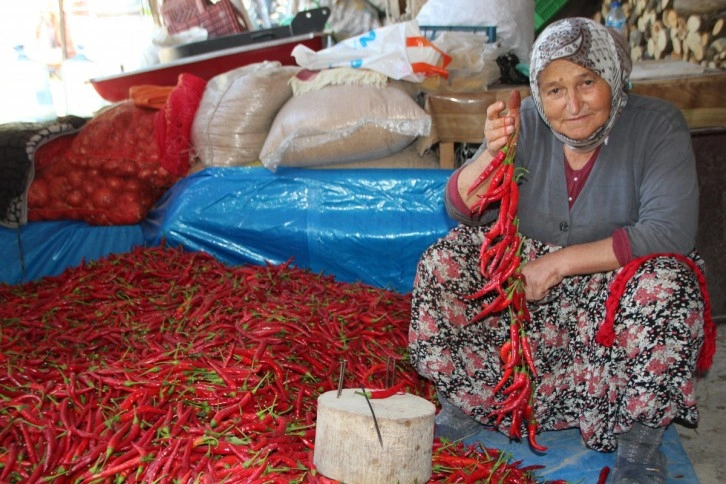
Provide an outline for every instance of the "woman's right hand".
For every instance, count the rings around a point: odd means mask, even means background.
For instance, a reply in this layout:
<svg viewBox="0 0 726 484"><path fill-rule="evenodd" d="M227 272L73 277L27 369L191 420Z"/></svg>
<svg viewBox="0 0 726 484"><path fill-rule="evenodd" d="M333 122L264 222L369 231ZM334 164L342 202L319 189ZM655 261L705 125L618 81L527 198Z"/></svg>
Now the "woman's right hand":
<svg viewBox="0 0 726 484"><path fill-rule="evenodd" d="M505 101L497 101L488 106L484 128L484 142L486 146L477 159L465 166L459 174L458 183L458 188L463 201L470 207L478 200L477 195L487 190L489 184L488 180L480 184L477 190L469 193L469 188L490 163L500 150L508 143L510 135L514 133L519 121L519 111L521 100L519 91L513 91L510 95L510 105L508 110Z"/></svg>
<svg viewBox="0 0 726 484"><path fill-rule="evenodd" d="M519 105L509 107L508 111L504 115L503 112L507 107L505 101L496 101L487 108L487 115L484 128L485 138L487 146L487 150L493 157L507 144L509 137L514 131L519 119ZM510 104L520 104L515 101Z"/></svg>

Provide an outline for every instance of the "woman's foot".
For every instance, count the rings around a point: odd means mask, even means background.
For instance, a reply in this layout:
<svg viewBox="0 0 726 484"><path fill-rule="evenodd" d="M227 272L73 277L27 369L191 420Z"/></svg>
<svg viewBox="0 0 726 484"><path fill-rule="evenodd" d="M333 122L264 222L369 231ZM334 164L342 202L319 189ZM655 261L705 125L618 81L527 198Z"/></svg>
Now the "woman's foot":
<svg viewBox="0 0 726 484"><path fill-rule="evenodd" d="M665 484L666 480L667 466L667 461L665 455L659 450L648 463L642 462L632 462L620 457L616 461L612 482L614 484Z"/></svg>
<svg viewBox="0 0 726 484"><path fill-rule="evenodd" d="M618 445L616 461L611 484L666 484L667 462L665 455L659 450L665 428L651 428L636 422L629 431L622 434L618 437Z"/></svg>
<svg viewBox="0 0 726 484"><path fill-rule="evenodd" d="M481 424L466 414L459 408L450 403L438 392L439 401L443 409L435 416L435 425L434 436L440 438L452 441L459 441L478 433L482 426Z"/></svg>

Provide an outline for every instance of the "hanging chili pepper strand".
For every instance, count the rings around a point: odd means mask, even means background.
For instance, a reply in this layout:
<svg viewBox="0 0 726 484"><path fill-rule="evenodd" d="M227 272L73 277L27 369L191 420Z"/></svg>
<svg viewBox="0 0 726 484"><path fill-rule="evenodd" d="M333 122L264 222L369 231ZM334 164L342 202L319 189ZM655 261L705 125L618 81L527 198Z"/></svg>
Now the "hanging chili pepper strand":
<svg viewBox="0 0 726 484"><path fill-rule="evenodd" d="M519 440L522 436L521 427L526 428L530 446L539 452L547 448L536 443L537 424L534 412L534 381L537 374L526 328L531 320L524 295L524 278L521 272L522 261L521 252L522 237L519 231L517 214L519 199L519 189L514 166L518 129L514 130L507 143L497 154L468 190L469 195L489 179L489 184L472 208L472 214L481 214L493 204L499 204L498 218L486 230L480 251L480 271L488 281L484 286L468 297L472 300L490 296L481 311L473 318L473 322L508 309L510 318L509 339L505 342L500 351L503 373L492 394L493 398L501 392L503 399L491 402L494 409L489 415L499 425L507 415L511 418L509 436ZM518 110L521 104L519 90L511 93L509 100L509 112Z"/></svg>

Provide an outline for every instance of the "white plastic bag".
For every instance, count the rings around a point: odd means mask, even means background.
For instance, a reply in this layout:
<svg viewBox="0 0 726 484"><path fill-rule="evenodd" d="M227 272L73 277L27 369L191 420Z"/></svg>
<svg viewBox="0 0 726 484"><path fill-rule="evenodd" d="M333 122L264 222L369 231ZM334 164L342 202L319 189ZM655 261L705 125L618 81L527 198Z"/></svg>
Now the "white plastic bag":
<svg viewBox="0 0 726 484"><path fill-rule="evenodd" d="M447 76L446 67L451 60L449 56L439 49L422 35L416 21L403 22L372 30L365 34L347 39L331 47L316 52L303 45L297 45L291 53L299 66L312 70L319 70L336 67L349 67L374 70L396 80L404 80L414 82L421 82L427 77L435 75Z"/></svg>
<svg viewBox="0 0 726 484"><path fill-rule="evenodd" d="M452 61L449 67L449 79L444 90L485 90L499 79L501 75L496 59L508 51L502 48L499 43L486 43L481 41L482 35L466 32L441 32L436 38L437 44L452 56Z"/></svg>
<svg viewBox="0 0 726 484"><path fill-rule="evenodd" d="M534 20L535 0L511 0L504 2L500 0L428 0L418 13L416 19L421 26L497 26L496 34L498 42L509 51L513 51L522 63L528 63L531 55L531 48L534 41Z"/></svg>

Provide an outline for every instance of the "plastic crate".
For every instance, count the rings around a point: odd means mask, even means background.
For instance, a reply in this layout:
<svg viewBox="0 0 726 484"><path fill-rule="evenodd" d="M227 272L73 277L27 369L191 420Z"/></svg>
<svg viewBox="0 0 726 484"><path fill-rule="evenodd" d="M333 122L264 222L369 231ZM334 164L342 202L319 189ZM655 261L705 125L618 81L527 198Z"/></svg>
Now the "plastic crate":
<svg viewBox="0 0 726 484"><path fill-rule="evenodd" d="M492 43L496 42L496 26L437 26L425 25L419 27L425 38L431 41L435 40L439 32L464 32L476 34L486 34L487 38L487 43Z"/></svg>
<svg viewBox="0 0 726 484"><path fill-rule="evenodd" d="M566 0L535 0L535 12L534 19L535 31L538 33L546 26L548 21L552 19L559 11L562 7L569 2Z"/></svg>

